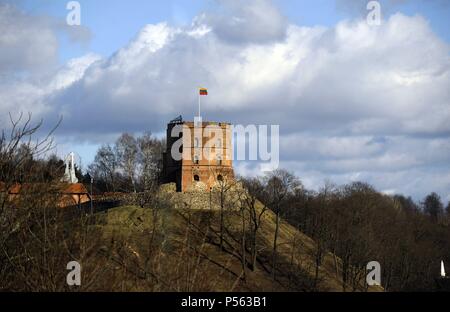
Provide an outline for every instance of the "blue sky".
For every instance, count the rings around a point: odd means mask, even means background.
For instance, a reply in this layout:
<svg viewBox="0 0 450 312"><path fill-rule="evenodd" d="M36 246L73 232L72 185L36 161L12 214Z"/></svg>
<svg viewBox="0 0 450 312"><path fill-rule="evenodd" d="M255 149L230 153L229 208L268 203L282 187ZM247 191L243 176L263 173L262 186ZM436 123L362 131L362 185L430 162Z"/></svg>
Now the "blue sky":
<svg viewBox="0 0 450 312"><path fill-rule="evenodd" d="M200 84L211 90L203 109L208 118L242 124L280 124L280 165L295 172L308 188L318 189L327 180L340 184L358 180L366 181L385 193L404 193L418 200L431 191L437 191L444 200L450 201L450 8L449 0L380 0L383 22L374 28L366 22L366 0L196 0L151 1L147 0L81 0L81 27L70 27L65 24L67 0L0 0L0 108L2 113L28 111L50 123L61 115L65 118L57 134L59 157L73 150L80 156L85 168L93 159L100 144L113 143L121 132L139 133L147 130L162 136L167 121L180 114L189 120L196 108L196 89ZM261 163L236 163L237 173L252 175L263 173ZM0 126L8 122L1 113Z"/></svg>
<svg viewBox="0 0 450 312"><path fill-rule="evenodd" d="M60 58L62 62L90 51L106 56L110 55L129 42L144 25L153 23L166 22L177 26L189 24L196 15L203 11L218 10L218 2L213 0L132 0L128 1L118 0L80 0L82 12L82 25L88 27L92 34L92 39L87 45L73 44L66 36L61 36ZM368 1L360 0L343 0L341 5L334 0L275 0L276 5L291 22L306 26L332 26L343 19L355 18L367 12L359 10ZM450 7L446 0L423 0L403 1L399 0L392 3L381 1L383 14L385 18L396 12L401 12L408 15L420 14L428 20L436 33L445 40L450 41ZM67 1L57 0L22 0L21 7L31 14L41 14L64 18L68 12L65 7Z"/></svg>

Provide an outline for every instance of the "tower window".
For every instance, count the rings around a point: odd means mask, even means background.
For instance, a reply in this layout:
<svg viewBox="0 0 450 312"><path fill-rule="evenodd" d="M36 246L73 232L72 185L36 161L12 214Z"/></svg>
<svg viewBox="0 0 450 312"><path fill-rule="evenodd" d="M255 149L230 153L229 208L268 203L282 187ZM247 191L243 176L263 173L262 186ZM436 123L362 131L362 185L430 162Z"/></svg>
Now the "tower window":
<svg viewBox="0 0 450 312"><path fill-rule="evenodd" d="M220 148L222 147L222 140L220 137L217 141L217 147Z"/></svg>
<svg viewBox="0 0 450 312"><path fill-rule="evenodd" d="M218 165L222 165L222 159L221 155L218 155L217 158L217 163Z"/></svg>
<svg viewBox="0 0 450 312"><path fill-rule="evenodd" d="M194 147L199 147L199 138L195 137L194 140Z"/></svg>
<svg viewBox="0 0 450 312"><path fill-rule="evenodd" d="M198 155L195 155L194 158L194 162L195 164L199 164L199 159Z"/></svg>
<svg viewBox="0 0 450 312"><path fill-rule="evenodd" d="M196 182L200 181L200 179L198 175L194 175L194 181L198 181Z"/></svg>

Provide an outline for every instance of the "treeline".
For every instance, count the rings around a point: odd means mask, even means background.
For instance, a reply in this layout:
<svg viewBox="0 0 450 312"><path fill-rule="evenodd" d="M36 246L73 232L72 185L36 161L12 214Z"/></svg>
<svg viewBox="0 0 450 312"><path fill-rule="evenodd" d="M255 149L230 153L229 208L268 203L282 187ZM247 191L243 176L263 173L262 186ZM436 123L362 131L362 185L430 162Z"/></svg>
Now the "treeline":
<svg viewBox="0 0 450 312"><path fill-rule="evenodd" d="M88 167L84 169L75 164L76 177L88 187L93 180L94 193L115 192L142 192L154 189L158 184L162 170L162 156L165 149L165 141L159 139L148 132L136 138L133 134L124 133L112 144L105 144L98 149L94 160ZM31 115L24 121L22 116L17 120L17 124L11 130L13 137L7 137L5 132L0 138L0 182L17 183L43 183L61 181L64 175L65 169L64 160L52 153L54 146L51 137L47 137L37 143L29 142L29 138L35 135L42 123L31 125ZM20 129L19 123L25 124Z"/></svg>
<svg viewBox="0 0 450 312"><path fill-rule="evenodd" d="M326 252L334 253L334 273L343 283L343 290L352 291L364 284L367 262L377 261L381 264L383 288L388 291L429 291L435 289L435 280L439 275L440 260L450 263L450 204L445 207L438 195L432 192L420 204L401 195L389 196L378 192L368 184L357 182L341 186L327 184L317 192L304 188L299 178L285 170L277 170L260 177L239 179L250 196L244 192L236 196L226 184L227 180L220 180L216 195L220 207L219 220L212 233L217 233L216 244L224 251L229 228L227 217L233 205L239 207L238 211L242 218L241 236L235 238L242 246L242 271L255 269L263 258L274 282L278 281L283 260L280 251L279 232L282 219L314 239L315 278L310 289L317 289ZM111 271L103 271L106 258L98 257L105 249L93 237L101 237L97 216L82 216L68 220L63 209L56 208L57 195L50 191L53 184L60 181L64 171L64 163L55 156L43 159L52 150L53 144L49 136L38 142L34 137L41 124L31 125L31 116L13 121L12 132L0 134L0 180L3 184L0 197L0 290L41 290L50 291L71 289L64 285L67 262L76 259L85 264L83 289L111 289L111 280L122 281ZM171 205L155 195L158 177L161 171L161 156L165 143L148 134L137 137L125 133L112 145L104 145L98 151L94 162L89 168L99 191L147 192L153 197L146 206L159 218ZM275 228L269 258L266 249L261 252L261 232L262 216L267 208L275 213ZM11 201L6 190L17 182L34 182L16 201ZM112 239L107 258L112 254L122 257L129 248L125 239L122 246ZM153 232L145 232L142 238L151 240L153 246L159 242ZM173 271L159 275L167 278L149 282L150 288L173 275ZM85 182L89 177L78 172L78 177ZM155 267L159 268L160 258L155 256ZM159 256L153 247L146 251ZM178 259L198 259L196 255ZM126 270L125 264L113 262ZM263 202L263 208L257 206L258 201Z"/></svg>
<svg viewBox="0 0 450 312"><path fill-rule="evenodd" d="M350 291L357 288L365 280L367 262L377 261L381 264L382 276L382 285L386 291L429 291L436 288L435 279L439 277L440 260L450 263L450 202L445 209L442 201L436 193L431 193L420 203L416 203L411 199L400 195L390 196L382 194L366 183L356 182L341 186L327 184L318 192L304 189L297 177L284 170L277 170L261 178L243 179L246 188L262 201L280 217L314 239L316 246L315 256L317 276L326 252L331 252L341 259L335 258L335 274L344 281L344 290Z"/></svg>
<svg viewBox="0 0 450 312"><path fill-rule="evenodd" d="M10 129L7 133L3 128L0 133L0 183L4 183L4 187L17 183L40 183L49 182L62 177L64 173L64 162L53 154L48 157L43 157L53 152L54 144L51 136L60 123L58 122L55 126L45 137L36 140L34 137L42 125L42 121L33 124L31 113L26 116L22 114L14 120L10 115L11 122Z"/></svg>
<svg viewBox="0 0 450 312"><path fill-rule="evenodd" d="M393 196L382 194L366 183L356 182L341 186L328 183L318 191L312 191L304 188L299 178L285 170L276 170L263 177L240 180L251 193L276 214L277 231L281 217L315 240L317 246L315 255L317 278L325 253L330 252L337 256L335 265L337 277L344 281L344 287L357 289L365 279L367 262L377 261L381 264L382 274L382 285L387 291L430 290L435 289L435 278L439 277L440 260L450 263L450 203L444 208L442 201L436 193L429 194L419 203L414 202L411 198L400 195ZM94 163L88 169L94 176L94 184L99 192L141 192L151 190L157 185L162 168L162 154L166 143L148 134L136 138L124 132L113 145L104 145L97 152ZM275 266L277 261L277 233L274 233L274 238L271 263ZM256 212L249 218L256 221Z"/></svg>
<svg viewBox="0 0 450 312"><path fill-rule="evenodd" d="M97 152L94 161L88 168L88 173L83 177L83 182L88 183L91 177L94 179L95 192L141 192L151 190L157 185L162 169L162 155L165 148L165 142L155 137L149 132L137 137L128 133L124 133L118 138L114 144L106 144L100 147Z"/></svg>
<svg viewBox="0 0 450 312"><path fill-rule="evenodd" d="M81 259L86 258L88 237L94 235L88 227L84 217L74 218L68 223L63 210L57 204L60 199L54 186L59 184L64 173L64 162L56 156L45 157L53 151L54 145L51 136L58 124L47 135L40 139L36 139L36 134L42 126L42 122L33 123L31 113L27 116L21 115L15 119L11 117L11 123L8 131L2 129L0 133L0 290L37 291L51 291L64 290L65 285L59 281L65 281L66 272L60 268L66 267L68 261L72 256ZM20 196L12 197L8 193L17 182L28 186L21 189ZM89 266L85 270L90 271Z"/></svg>

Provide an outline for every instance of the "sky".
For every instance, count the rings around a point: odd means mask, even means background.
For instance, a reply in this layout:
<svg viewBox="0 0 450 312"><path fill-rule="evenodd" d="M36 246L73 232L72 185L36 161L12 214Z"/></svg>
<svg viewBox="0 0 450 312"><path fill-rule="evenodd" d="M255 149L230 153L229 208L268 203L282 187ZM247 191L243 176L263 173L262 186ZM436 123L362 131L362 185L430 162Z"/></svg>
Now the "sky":
<svg viewBox="0 0 450 312"><path fill-rule="evenodd" d="M327 181L340 184L364 180L386 194L401 193L419 200L434 190L447 202L450 197L450 0L380 0L382 19L379 26L368 25L366 0L246 0L180 0L158 1L80 0L81 26L69 26L66 21L68 0L0 0L0 129L8 127L8 113L32 112L35 119L43 118L48 128L62 115L63 121L56 134L57 154L62 156L74 150L84 168L92 161L99 145L113 142L121 132L141 133L148 130L161 137L168 121L180 114L191 120L196 110L198 85L208 87L209 93L203 104L204 118L241 124L280 125L280 167L295 171L307 188L317 189ZM263 163L239 162L234 165L240 175L262 175Z"/></svg>

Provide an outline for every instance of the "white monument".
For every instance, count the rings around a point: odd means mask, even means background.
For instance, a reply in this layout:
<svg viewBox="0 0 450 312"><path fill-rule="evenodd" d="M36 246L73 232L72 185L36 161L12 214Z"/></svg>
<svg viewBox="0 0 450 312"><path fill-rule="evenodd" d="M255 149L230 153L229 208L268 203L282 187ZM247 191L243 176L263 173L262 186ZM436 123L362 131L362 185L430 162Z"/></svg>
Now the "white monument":
<svg viewBox="0 0 450 312"><path fill-rule="evenodd" d="M74 153L72 152L68 154L65 159L65 171L63 179L64 182L71 183L78 183L78 179L76 178L75 169Z"/></svg>
<svg viewBox="0 0 450 312"><path fill-rule="evenodd" d="M442 260L441 263L441 277L446 277L446 274L444 266L444 262Z"/></svg>

